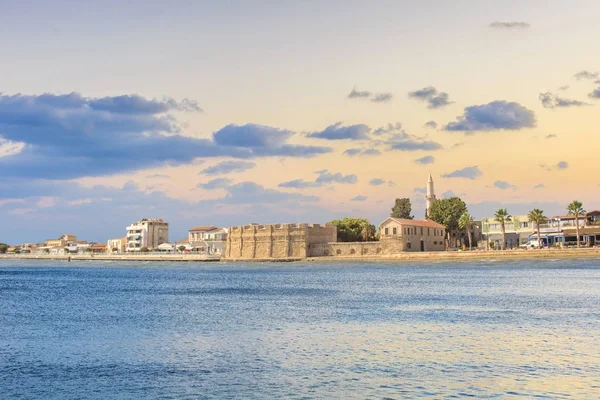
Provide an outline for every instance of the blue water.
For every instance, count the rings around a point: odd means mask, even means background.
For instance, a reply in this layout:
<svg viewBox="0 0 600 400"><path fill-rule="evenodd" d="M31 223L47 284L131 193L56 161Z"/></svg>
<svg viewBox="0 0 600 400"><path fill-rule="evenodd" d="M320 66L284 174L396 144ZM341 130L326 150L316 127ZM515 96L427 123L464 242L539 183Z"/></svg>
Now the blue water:
<svg viewBox="0 0 600 400"><path fill-rule="evenodd" d="M0 260L0 399L333 399L475 398L600 398L600 261L586 260L412 264L235 264L121 263Z"/></svg>

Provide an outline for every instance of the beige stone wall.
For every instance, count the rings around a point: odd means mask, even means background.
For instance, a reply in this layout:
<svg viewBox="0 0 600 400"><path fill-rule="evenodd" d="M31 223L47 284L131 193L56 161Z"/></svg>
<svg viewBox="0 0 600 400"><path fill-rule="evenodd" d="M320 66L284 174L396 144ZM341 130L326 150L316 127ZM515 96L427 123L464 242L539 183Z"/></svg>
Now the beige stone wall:
<svg viewBox="0 0 600 400"><path fill-rule="evenodd" d="M235 227L230 228L224 257L234 259L238 258L257 259L286 258L303 258L320 255L325 255L323 249L328 249L328 242L337 238L337 231L335 227L329 226L302 224L281 224L277 225L254 225Z"/></svg>
<svg viewBox="0 0 600 400"><path fill-rule="evenodd" d="M381 234L381 241L390 240L389 244L386 246L385 254L391 254L408 251L416 252L425 251L445 251L444 238L444 228L425 227L416 225L403 225L394 220L390 220L380 226ZM423 241L423 247L420 246Z"/></svg>

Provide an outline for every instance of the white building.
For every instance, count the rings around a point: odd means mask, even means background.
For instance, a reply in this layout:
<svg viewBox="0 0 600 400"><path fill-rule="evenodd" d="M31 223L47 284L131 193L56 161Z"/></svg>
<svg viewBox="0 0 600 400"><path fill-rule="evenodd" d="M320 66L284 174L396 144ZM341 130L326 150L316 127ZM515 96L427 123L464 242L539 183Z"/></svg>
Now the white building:
<svg viewBox="0 0 600 400"><path fill-rule="evenodd" d="M168 241L168 223L160 219L142 219L141 221L135 222L126 228L126 239L127 237L126 252L139 251L143 248L153 249L158 248L159 245Z"/></svg>
<svg viewBox="0 0 600 400"><path fill-rule="evenodd" d="M189 230L188 235L188 242L193 251L211 254L223 254L226 246L228 229L224 228L220 228L213 226L199 226Z"/></svg>

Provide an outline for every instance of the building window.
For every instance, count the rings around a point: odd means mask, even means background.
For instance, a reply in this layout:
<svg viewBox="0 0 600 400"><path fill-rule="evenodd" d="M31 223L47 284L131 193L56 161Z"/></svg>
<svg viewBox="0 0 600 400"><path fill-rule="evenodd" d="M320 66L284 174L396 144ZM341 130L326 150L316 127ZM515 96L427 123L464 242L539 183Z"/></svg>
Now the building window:
<svg viewBox="0 0 600 400"><path fill-rule="evenodd" d="M393 231L393 235L396 235L397 233L397 229L398 228L394 227L392 233Z"/></svg>
<svg viewBox="0 0 600 400"><path fill-rule="evenodd" d="M337 249L336 252L337 255L341 255L341 250L339 249Z"/></svg>
<svg viewBox="0 0 600 400"><path fill-rule="evenodd" d="M407 249L411 250L409 249L411 249L411 244L409 241L407 244Z"/></svg>
<svg viewBox="0 0 600 400"><path fill-rule="evenodd" d="M385 234L386 236L389 235L389 228L385 228Z"/></svg>
<svg viewBox="0 0 600 400"><path fill-rule="evenodd" d="M420 230L421 231L420 234L423 235L423 227L421 227Z"/></svg>
<svg viewBox="0 0 600 400"><path fill-rule="evenodd" d="M354 252L356 252L354 248L353 247L350 251L351 256L352 255L356 253Z"/></svg>

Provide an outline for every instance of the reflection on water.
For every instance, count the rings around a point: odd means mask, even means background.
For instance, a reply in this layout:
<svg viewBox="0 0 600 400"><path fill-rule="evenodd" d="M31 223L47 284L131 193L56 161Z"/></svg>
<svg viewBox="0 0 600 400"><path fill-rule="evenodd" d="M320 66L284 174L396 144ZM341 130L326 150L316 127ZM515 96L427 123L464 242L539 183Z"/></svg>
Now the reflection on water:
<svg viewBox="0 0 600 400"><path fill-rule="evenodd" d="M33 262L0 261L0 398L74 399L205 398L307 398L374 399L479 397L600 398L600 263L590 260L498 263L374 264L305 264L231 265L80 263L45 265Z"/></svg>

